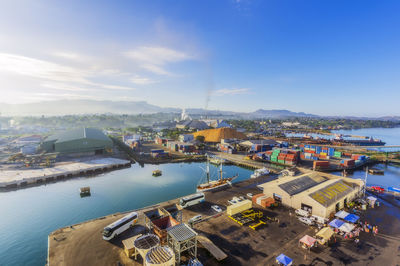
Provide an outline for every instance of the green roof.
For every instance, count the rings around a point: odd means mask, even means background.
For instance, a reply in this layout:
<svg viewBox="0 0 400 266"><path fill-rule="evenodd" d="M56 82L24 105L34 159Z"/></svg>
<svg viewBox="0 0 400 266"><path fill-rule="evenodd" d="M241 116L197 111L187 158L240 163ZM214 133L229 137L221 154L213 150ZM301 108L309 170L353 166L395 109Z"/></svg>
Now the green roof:
<svg viewBox="0 0 400 266"><path fill-rule="evenodd" d="M47 142L54 141L57 143L69 141L79 139L94 139L99 140L110 141L110 139L100 130L92 128L79 128L81 129L76 129L72 130L62 133L53 135L49 137L44 141Z"/></svg>

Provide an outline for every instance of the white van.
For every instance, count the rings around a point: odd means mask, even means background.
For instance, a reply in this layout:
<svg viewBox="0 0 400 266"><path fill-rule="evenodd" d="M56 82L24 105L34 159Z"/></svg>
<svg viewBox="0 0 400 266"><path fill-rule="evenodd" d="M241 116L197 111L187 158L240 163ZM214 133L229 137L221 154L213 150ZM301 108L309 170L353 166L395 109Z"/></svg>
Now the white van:
<svg viewBox="0 0 400 266"><path fill-rule="evenodd" d="M299 219L298 217L299 221L305 224L310 226L314 224L314 223L311 219L303 217L299 217Z"/></svg>
<svg viewBox="0 0 400 266"><path fill-rule="evenodd" d="M307 211L300 209L296 209L295 211L296 215L298 215L304 217L309 217L310 215L311 214Z"/></svg>
<svg viewBox="0 0 400 266"><path fill-rule="evenodd" d="M323 224L327 223L328 221L328 219L315 215L313 215L309 218L312 220L316 223Z"/></svg>

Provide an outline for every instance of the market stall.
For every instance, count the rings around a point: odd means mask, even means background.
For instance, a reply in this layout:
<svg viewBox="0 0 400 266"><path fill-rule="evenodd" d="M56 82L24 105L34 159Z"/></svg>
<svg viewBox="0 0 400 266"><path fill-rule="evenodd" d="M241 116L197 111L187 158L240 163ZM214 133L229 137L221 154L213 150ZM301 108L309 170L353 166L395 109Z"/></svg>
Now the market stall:
<svg viewBox="0 0 400 266"><path fill-rule="evenodd" d="M314 247L314 245L316 245L317 240L314 238L308 235L303 236L299 241L299 243L303 248L307 249L311 249L310 248Z"/></svg>
<svg viewBox="0 0 400 266"><path fill-rule="evenodd" d="M335 217L343 219L347 216L349 215L349 213L343 210L340 211L335 214Z"/></svg>
<svg viewBox="0 0 400 266"><path fill-rule="evenodd" d="M317 240L319 244L323 245L327 243L332 237L334 233L334 231L329 227L325 227L321 229L316 235Z"/></svg>
<svg viewBox="0 0 400 266"><path fill-rule="evenodd" d="M276 258L276 262L280 265L288 266L292 265L293 260L285 255L283 254L281 254Z"/></svg>

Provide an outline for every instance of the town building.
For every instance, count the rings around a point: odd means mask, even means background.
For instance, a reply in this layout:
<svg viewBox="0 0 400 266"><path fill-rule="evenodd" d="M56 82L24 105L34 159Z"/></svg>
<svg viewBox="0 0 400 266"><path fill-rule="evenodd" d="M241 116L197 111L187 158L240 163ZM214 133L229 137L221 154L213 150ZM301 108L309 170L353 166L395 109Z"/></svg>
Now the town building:
<svg viewBox="0 0 400 266"><path fill-rule="evenodd" d="M182 142L190 142L194 141L194 136L191 134L181 134L179 137L179 141Z"/></svg>

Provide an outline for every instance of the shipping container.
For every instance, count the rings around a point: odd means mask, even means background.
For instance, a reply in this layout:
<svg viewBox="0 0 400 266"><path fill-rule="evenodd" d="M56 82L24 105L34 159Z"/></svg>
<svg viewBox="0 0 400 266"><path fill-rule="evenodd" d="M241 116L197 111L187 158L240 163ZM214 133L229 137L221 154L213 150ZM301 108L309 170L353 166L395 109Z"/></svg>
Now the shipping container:
<svg viewBox="0 0 400 266"><path fill-rule="evenodd" d="M275 204L275 200L274 199L270 197L265 197L267 198L263 198L260 203L261 204L257 204L263 207L263 208L267 208L270 207Z"/></svg>
<svg viewBox="0 0 400 266"><path fill-rule="evenodd" d="M252 201L255 205L257 202L257 198L264 196L266 196L262 193L254 195L253 194Z"/></svg>
<svg viewBox="0 0 400 266"><path fill-rule="evenodd" d="M329 161L314 161L313 164L313 168L316 169L320 169L329 168L330 164Z"/></svg>
<svg viewBox="0 0 400 266"><path fill-rule="evenodd" d="M230 217L231 216L249 209L252 208L252 202L249 200L243 200L243 201L236 203L227 207L227 213Z"/></svg>

